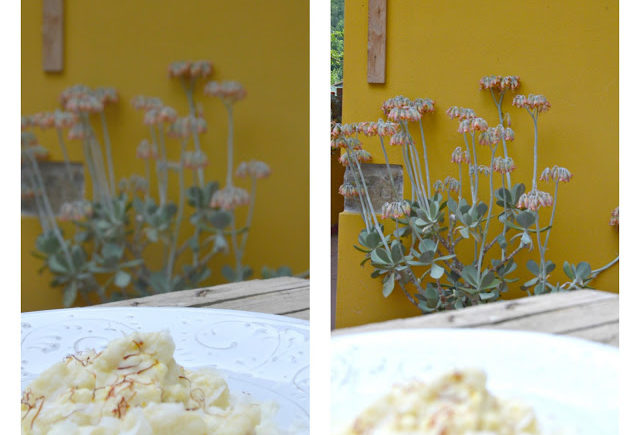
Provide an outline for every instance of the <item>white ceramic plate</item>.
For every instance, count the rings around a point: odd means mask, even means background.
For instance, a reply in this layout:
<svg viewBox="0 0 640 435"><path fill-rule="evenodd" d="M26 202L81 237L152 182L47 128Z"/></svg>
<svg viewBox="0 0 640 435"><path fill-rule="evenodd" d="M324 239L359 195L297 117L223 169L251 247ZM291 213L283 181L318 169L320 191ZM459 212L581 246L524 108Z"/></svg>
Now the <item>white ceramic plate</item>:
<svg viewBox="0 0 640 435"><path fill-rule="evenodd" d="M132 307L84 308L22 313L21 368L21 381L23 389L40 373L69 354L89 349L101 350L110 340L138 331L144 332L169 330L176 345L175 360L186 368L214 367L224 374L232 392L244 392L261 401L272 400L278 403L280 409L275 421L283 428L294 428L297 433L309 433L309 327L307 321L287 317L240 311L197 308Z"/></svg>
<svg viewBox="0 0 640 435"><path fill-rule="evenodd" d="M618 349L612 347L579 339L545 334L516 331L470 329L414 329L376 332L333 337L332 343L331 406L333 431L343 426L373 401L387 392L393 384L417 378L427 380L452 369L479 368L487 373L489 391L500 397L520 399L533 407L546 433L597 435L618 433Z"/></svg>

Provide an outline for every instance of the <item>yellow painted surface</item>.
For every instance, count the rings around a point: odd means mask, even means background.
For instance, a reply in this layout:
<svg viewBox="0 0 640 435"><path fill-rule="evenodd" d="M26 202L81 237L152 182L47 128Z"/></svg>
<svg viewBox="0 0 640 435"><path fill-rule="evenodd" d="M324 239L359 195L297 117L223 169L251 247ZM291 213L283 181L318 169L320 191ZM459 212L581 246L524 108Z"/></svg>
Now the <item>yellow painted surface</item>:
<svg viewBox="0 0 640 435"><path fill-rule="evenodd" d="M209 59L214 65L212 80L238 80L246 87L249 96L235 106L235 164L253 158L267 162L272 167L272 177L259 182L254 221L244 261L254 268L254 276L258 276L262 266L290 265L295 273L309 269L309 220L308 63L308 2L291 0L215 2L200 0L178 3L169 0L147 1L117 0L108 2L65 1L65 50L64 73L44 74L41 63L41 1L22 2L21 42L22 46L22 114L56 109L60 92L70 85L81 83L91 86L114 86L120 93L121 103L106 110L114 152L116 179L144 171L143 162L135 158L135 149L140 140L148 136L148 129L142 124L142 114L134 110L128 102L137 94L157 96L184 116L188 110L187 101L179 83L167 78L167 67L171 61ZM61 292L47 287L50 277L36 273L41 263L30 255L40 228L35 219L24 217L22 221L22 311L61 307ZM196 94L208 122L208 131L201 139L210 164L206 171L206 179L223 181L226 169L226 115L221 101L203 95L201 86ZM54 134L37 132L41 143L51 149L52 159L62 159ZM211 264L213 275L205 284L223 282L219 272L221 265L232 262L232 257L219 255ZM72 160L82 159L80 143L68 143ZM178 142L169 140L168 145L169 159L178 157ZM177 201L178 193L177 177L170 180L170 197ZM241 223L246 211L238 213ZM236 183L248 188L243 179Z"/></svg>
<svg viewBox="0 0 640 435"><path fill-rule="evenodd" d="M457 175L457 167L450 163L450 154L456 146L465 146L462 137L456 131L458 122L447 119L444 111L452 105L472 108L494 126L498 121L497 112L488 92L479 90L479 79L485 75L519 75L522 83L519 94L537 93L545 95L552 104L551 110L540 115L539 170L555 164L569 168L575 177L569 184L560 186L558 209L547 256L558 265L550 282L565 281L561 263L587 261L596 269L616 257L618 249L618 231L608 226L609 214L618 204L618 2L613 0L549 2L496 0L488 3L454 0L445 2L388 1L386 84L370 86L367 82L367 1L346 2L343 122L377 120L382 114L380 107L384 100L399 94L412 98L429 97L436 101L436 112L425 116L424 123L432 181ZM358 265L362 257L352 246L362 226L359 217L342 213L340 219L340 239L336 325L340 327L410 315L412 311L399 301L381 298L381 280L372 280ZM533 144L532 121L526 112L511 105L514 93L506 95L502 110L511 115L516 138L508 147L517 167L511 179L531 187ZM618 268L617 264L592 283L596 288L618 292ZM377 140L361 138L377 163L385 162ZM530 277L523 264L534 254L518 255L520 283ZM401 163L399 148L387 147L392 163ZM481 199L488 203L488 179L481 177ZM479 164L488 164L490 149L481 146ZM506 294L510 299L524 294L518 287ZM415 125L411 132L421 148L419 131ZM539 188L553 193L552 184L540 183ZM548 221L549 209L542 212L542 222ZM469 197L466 175L462 183ZM407 179L404 192L410 192Z"/></svg>

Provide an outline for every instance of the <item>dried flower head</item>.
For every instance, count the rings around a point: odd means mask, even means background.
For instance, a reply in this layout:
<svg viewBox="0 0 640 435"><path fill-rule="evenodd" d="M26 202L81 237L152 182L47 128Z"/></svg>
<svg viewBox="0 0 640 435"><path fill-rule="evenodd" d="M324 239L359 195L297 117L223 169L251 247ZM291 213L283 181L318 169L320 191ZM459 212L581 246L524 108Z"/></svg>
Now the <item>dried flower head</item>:
<svg viewBox="0 0 640 435"><path fill-rule="evenodd" d="M517 208L530 210L535 212L542 207L550 207L553 203L553 198L549 193L541 191L535 190L532 191L524 194L520 197L517 204Z"/></svg>
<svg viewBox="0 0 640 435"><path fill-rule="evenodd" d="M468 164L470 161L470 156L468 151L461 149L463 148L459 146L457 147L456 147L452 153L451 158L451 162L454 163L459 164L464 163Z"/></svg>
<svg viewBox="0 0 640 435"><path fill-rule="evenodd" d="M611 212L611 216L609 221L609 225L614 226L619 226L619 206L618 206Z"/></svg>
<svg viewBox="0 0 640 435"><path fill-rule="evenodd" d="M346 198L352 198L360 195L360 193L358 189L352 184L348 182L345 182L340 186L338 190L339 194Z"/></svg>
<svg viewBox="0 0 640 435"><path fill-rule="evenodd" d="M502 174L512 173L515 169L514 160L510 157L503 158L501 157L496 157L493 161L493 171Z"/></svg>
<svg viewBox="0 0 640 435"><path fill-rule="evenodd" d="M433 185L434 190L437 192L443 193L445 190L445 186L443 182L443 181L438 179L438 180L435 181Z"/></svg>
<svg viewBox="0 0 640 435"><path fill-rule="evenodd" d="M186 151L184 155L184 166L189 169L194 170L205 168L208 164L208 159L205 153L200 150L194 151Z"/></svg>
<svg viewBox="0 0 640 435"><path fill-rule="evenodd" d="M219 98L226 104L232 104L246 97L247 93L243 86L239 82L233 81L223 81L221 82L214 81L207 83L204 89L205 95L212 96Z"/></svg>
<svg viewBox="0 0 640 435"><path fill-rule="evenodd" d="M382 211L381 215L383 219L388 218L400 218L405 216L409 216L411 212L411 208L409 203L405 200L397 201L385 202L382 207L381 211Z"/></svg>
<svg viewBox="0 0 640 435"><path fill-rule="evenodd" d="M221 189L216 191L212 197L209 205L213 208L220 208L224 210L231 210L248 204L250 200L248 192L244 189L234 186L229 185Z"/></svg>
<svg viewBox="0 0 640 435"><path fill-rule="evenodd" d="M350 160L356 160L359 162L370 162L372 159L372 155L367 151L363 149L355 149L344 153L340 156L339 161L344 167L348 166Z"/></svg>
<svg viewBox="0 0 640 435"><path fill-rule="evenodd" d="M155 144L151 144L147 139L143 139L138 146L136 150L136 156L141 159L146 160L150 159L154 159L154 160L158 158L158 152L157 148Z"/></svg>
<svg viewBox="0 0 640 435"><path fill-rule="evenodd" d="M531 94L526 97L523 95L516 95L513 101L513 105L520 108L526 108L532 111L536 111L538 113L544 112L549 110L551 106L550 102L543 95Z"/></svg>
<svg viewBox="0 0 640 435"><path fill-rule="evenodd" d="M447 176L444 181L444 185L447 189L448 191L453 192L459 192L461 186L459 180L449 176Z"/></svg>
<svg viewBox="0 0 640 435"><path fill-rule="evenodd" d="M269 166L264 162L256 160L251 160L247 162L241 162L238 167L236 171L236 176L240 178L250 177L256 179L261 179L266 178L271 175L271 170Z"/></svg>
<svg viewBox="0 0 640 435"><path fill-rule="evenodd" d="M562 182L566 183L570 181L573 175L568 169L555 165L551 168L547 167L542 172L540 176L540 181L548 181L552 180L558 182Z"/></svg>

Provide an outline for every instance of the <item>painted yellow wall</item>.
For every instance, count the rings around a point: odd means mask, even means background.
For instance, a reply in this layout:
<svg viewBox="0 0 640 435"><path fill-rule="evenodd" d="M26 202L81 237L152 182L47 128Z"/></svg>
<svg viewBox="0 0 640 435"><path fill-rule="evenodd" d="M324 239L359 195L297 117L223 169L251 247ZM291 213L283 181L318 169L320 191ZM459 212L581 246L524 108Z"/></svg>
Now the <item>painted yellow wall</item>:
<svg viewBox="0 0 640 435"><path fill-rule="evenodd" d="M499 121L489 93L479 90L479 79L485 75L519 75L523 84L517 93L541 93L553 104L551 110L540 116L539 169L556 164L570 169L576 175L568 185L561 185L556 220L551 236L548 255L558 266L550 281L563 280L562 262L587 261L596 269L617 256L618 232L607 225L610 211L618 205L618 2L614 0L553 2L496 0L489 2L393 0L388 2L386 84L369 86L367 79L367 1L347 1L345 13L345 46L343 122L376 120L383 115L379 108L385 99L401 94L411 98L428 97L436 100L436 112L424 118L432 181L456 174L457 168L449 162L454 147L464 145L455 122L446 117L445 110L452 105L472 108L494 126ZM369 270L358 265L362 257L352 246L363 225L358 215L342 213L340 219L340 239L336 327L341 327L418 314L402 297L398 288L389 301L381 297L381 281L369 278ZM508 148L518 168L511 178L531 188L533 131L530 116L511 105L513 94L509 93L502 110L511 114L516 139ZM593 284L603 290L618 292L618 265L601 275ZM374 156L374 163L384 163L379 144L365 139L365 146ZM534 255L519 255L520 278L530 279L523 264ZM401 163L400 149L388 147L392 163ZM487 164L491 152L485 147L480 152L481 164ZM506 297L520 297L524 292L515 288ZM552 185L541 184L540 188L552 192ZM549 210L544 210L542 220L548 220ZM414 138L419 141L419 130L413 129ZM487 194L487 177L481 179Z"/></svg>
<svg viewBox="0 0 640 435"><path fill-rule="evenodd" d="M134 110L128 102L137 94L157 96L184 116L188 111L187 101L178 82L167 78L168 63L177 60L209 59L214 63L213 80L239 80L248 91L248 98L235 107L235 163L253 158L268 162L273 176L259 183L254 222L244 262L253 266L257 277L262 266L290 265L295 273L309 268L308 120L309 60L308 2L291 0L214 2L205 0L193 0L178 3L170 0L139 1L117 0L95 2L65 1L65 61L63 74L43 73L41 61L41 1L23 1L21 30L22 44L22 114L56 109L60 92L70 85L81 83L91 86L115 86L120 93L121 103L106 110L114 151L116 179L136 173L143 174L143 162L135 158L135 147L149 132L142 123L142 114ZM24 217L22 221L22 311L61 307L61 293L48 287L50 276L36 274L41 263L30 255L40 228L35 219ZM226 117L221 101L203 95L200 87L196 99L202 103L209 130L202 138L210 163L206 171L206 179L223 181L226 168ZM63 159L53 134L38 134L41 142L50 149L54 159ZM218 270L233 259L219 255L211 265L214 273L207 283L223 282ZM70 143L70 155L75 161L83 158L79 143ZM178 157L178 143L169 144L169 158ZM177 200L177 182L171 181L170 195ZM238 214L244 223L244 211ZM240 179L237 184L247 187Z"/></svg>

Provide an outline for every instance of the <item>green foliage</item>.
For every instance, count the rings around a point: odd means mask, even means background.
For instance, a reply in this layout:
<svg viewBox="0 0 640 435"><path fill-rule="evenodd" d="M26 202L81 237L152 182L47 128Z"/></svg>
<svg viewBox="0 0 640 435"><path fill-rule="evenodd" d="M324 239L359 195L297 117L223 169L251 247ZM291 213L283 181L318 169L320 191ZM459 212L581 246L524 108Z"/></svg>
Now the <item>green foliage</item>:
<svg viewBox="0 0 640 435"><path fill-rule="evenodd" d="M332 0L331 3L331 82L333 84L343 81L344 36L344 0Z"/></svg>

